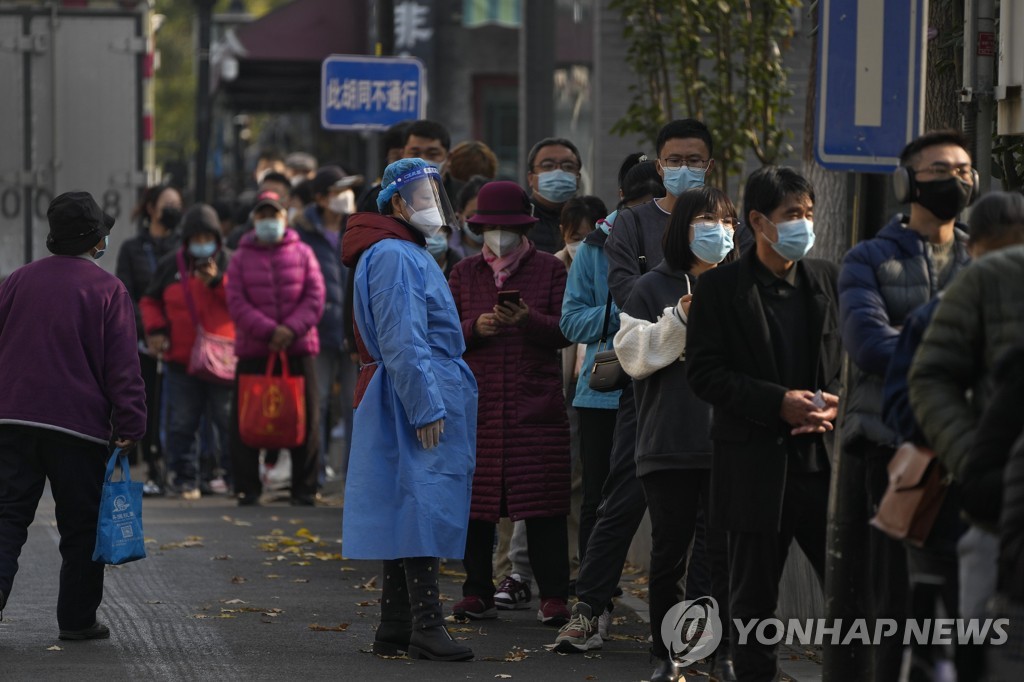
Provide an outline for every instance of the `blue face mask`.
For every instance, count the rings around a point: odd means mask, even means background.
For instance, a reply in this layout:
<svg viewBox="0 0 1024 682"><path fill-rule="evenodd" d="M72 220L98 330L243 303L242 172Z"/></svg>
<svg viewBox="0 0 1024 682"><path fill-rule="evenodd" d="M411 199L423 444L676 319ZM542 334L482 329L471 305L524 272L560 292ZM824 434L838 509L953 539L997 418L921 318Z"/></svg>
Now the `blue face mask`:
<svg viewBox="0 0 1024 682"><path fill-rule="evenodd" d="M433 236L426 237L426 247L429 253L436 259L440 258L446 254L448 246L447 237L444 233L439 233Z"/></svg>
<svg viewBox="0 0 1024 682"><path fill-rule="evenodd" d="M283 237L285 229L284 221L276 218L257 219L254 223L254 227L257 238L262 242L271 243L276 243Z"/></svg>
<svg viewBox="0 0 1024 682"><path fill-rule="evenodd" d="M691 169L685 166L677 168L672 168L662 167L664 178L663 182L667 192L677 197L690 188L704 186L705 171L700 169Z"/></svg>
<svg viewBox="0 0 1024 682"><path fill-rule="evenodd" d="M478 245L482 245L484 241L483 235L474 233L467 222L463 221L462 228L463 235L473 243Z"/></svg>
<svg viewBox="0 0 1024 682"><path fill-rule="evenodd" d="M723 223L701 222L693 224L694 236L689 246L694 255L701 260L710 264L717 264L722 262L734 246L733 233L732 229L726 229Z"/></svg>
<svg viewBox="0 0 1024 682"><path fill-rule="evenodd" d="M92 258L97 260L103 256L109 246L109 234L104 239L104 249L98 249L93 253Z"/></svg>
<svg viewBox="0 0 1024 682"><path fill-rule="evenodd" d="M775 225L778 235L778 242L770 242L773 249L783 258L788 261L800 261L811 249L815 240L812 221L805 218L786 222Z"/></svg>
<svg viewBox="0 0 1024 682"><path fill-rule="evenodd" d="M552 203L560 204L565 202L577 193L577 179L575 175L558 169L538 174L538 194Z"/></svg>
<svg viewBox="0 0 1024 682"><path fill-rule="evenodd" d="M217 249L217 244L214 240L210 242L194 243L190 243L188 247L189 254L196 259L207 259L213 256Z"/></svg>

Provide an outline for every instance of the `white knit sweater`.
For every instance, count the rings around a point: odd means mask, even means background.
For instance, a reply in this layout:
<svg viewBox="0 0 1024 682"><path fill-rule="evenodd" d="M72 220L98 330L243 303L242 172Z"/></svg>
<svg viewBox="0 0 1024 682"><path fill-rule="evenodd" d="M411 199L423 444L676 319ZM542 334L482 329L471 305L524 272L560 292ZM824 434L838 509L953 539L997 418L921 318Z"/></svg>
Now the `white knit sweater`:
<svg viewBox="0 0 1024 682"><path fill-rule="evenodd" d="M620 328L614 339L614 346L617 356L624 371L635 379L644 379L675 362L684 360L686 340L686 315L677 307L666 307L656 323L634 318L624 313L620 313Z"/></svg>

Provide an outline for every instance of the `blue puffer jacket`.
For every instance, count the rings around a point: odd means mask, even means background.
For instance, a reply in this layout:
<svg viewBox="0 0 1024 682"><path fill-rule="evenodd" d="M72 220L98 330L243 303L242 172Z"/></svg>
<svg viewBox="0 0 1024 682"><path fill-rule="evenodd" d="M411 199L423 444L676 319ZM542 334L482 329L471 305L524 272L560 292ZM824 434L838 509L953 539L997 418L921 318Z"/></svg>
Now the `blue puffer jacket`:
<svg viewBox="0 0 1024 682"><path fill-rule="evenodd" d="M344 347L344 336L343 313L344 289L348 280L348 269L341 263L340 240L344 235L344 227L339 238L339 247L334 247L324 233L322 220L315 204L307 206L301 217L295 220L295 227L300 239L312 249L320 266L324 281L326 292L323 314L317 327L321 348L341 351Z"/></svg>
<svg viewBox="0 0 1024 682"><path fill-rule="evenodd" d="M923 236L905 226L908 217L897 213L875 238L860 243L847 252L838 283L842 342L852 361L845 417L841 435L844 447L856 449L865 442L893 446L897 445L897 436L884 422L881 416L883 384L889 363L895 352L900 331L910 313L933 298L969 260L966 245L967 236L961 224L956 227L952 267L941 283Z"/></svg>
<svg viewBox="0 0 1024 682"><path fill-rule="evenodd" d="M608 233L607 223L601 223L579 247L570 269L562 305L560 328L567 339L575 343L587 344L573 403L574 407L614 410L618 408L621 391L602 393L590 389L589 381L605 318L605 311L608 294L608 266L603 246ZM615 335L619 328L619 310L613 301L609 321L607 341L602 350L610 349Z"/></svg>

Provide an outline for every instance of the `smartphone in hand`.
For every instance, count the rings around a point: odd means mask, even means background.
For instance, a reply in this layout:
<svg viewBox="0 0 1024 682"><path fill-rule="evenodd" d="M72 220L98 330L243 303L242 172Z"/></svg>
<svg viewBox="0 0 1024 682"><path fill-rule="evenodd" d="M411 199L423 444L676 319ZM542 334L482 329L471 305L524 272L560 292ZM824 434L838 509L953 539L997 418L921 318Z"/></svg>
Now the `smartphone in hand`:
<svg viewBox="0 0 1024 682"><path fill-rule="evenodd" d="M516 305L520 304L520 292L517 290L498 291L498 301L499 305L506 303L510 303Z"/></svg>

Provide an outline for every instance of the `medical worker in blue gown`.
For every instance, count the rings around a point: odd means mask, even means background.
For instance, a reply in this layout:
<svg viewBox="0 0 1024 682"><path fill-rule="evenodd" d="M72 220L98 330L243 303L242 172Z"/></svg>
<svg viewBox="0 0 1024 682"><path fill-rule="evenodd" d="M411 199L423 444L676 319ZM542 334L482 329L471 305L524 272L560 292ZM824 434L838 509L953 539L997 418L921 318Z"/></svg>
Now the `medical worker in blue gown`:
<svg viewBox="0 0 1024 682"><path fill-rule="evenodd" d="M436 170L420 159L402 159L386 167L377 203L381 214L357 213L350 217L342 246L343 261L354 270L353 307L361 367L356 390L353 435L346 488L342 546L348 559L383 559L381 620L372 649L377 654L450 661L470 660L474 652L452 639L444 626L438 588L439 557L461 558L464 554L475 460L477 387L473 374L462 359L465 347L459 316L444 276L425 246L426 238L438 234L443 224L459 229Z"/></svg>

